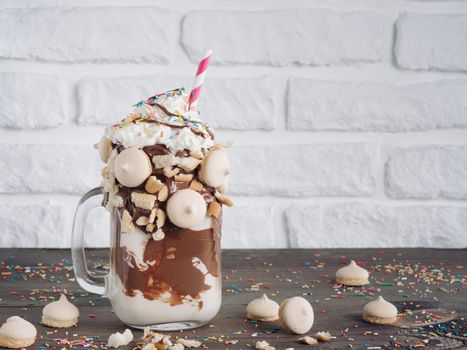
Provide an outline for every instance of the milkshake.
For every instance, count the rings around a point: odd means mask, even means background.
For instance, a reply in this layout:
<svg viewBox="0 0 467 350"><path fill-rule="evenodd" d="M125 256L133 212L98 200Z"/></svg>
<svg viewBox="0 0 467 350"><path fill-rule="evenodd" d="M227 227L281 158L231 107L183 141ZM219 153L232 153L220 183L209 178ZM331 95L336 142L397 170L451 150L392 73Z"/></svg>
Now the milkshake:
<svg viewBox="0 0 467 350"><path fill-rule="evenodd" d="M198 112L189 108L188 93L181 87L136 103L133 111L119 123L108 128L97 146L101 159L107 164L102 171L103 181L104 205L112 213L111 228L111 272L106 279L105 294L110 300L117 316L128 325L135 327L153 326L158 329L175 329L195 327L210 321L219 310L221 302L221 266L220 247L223 205L232 206L231 200L225 195L230 171L226 151L228 145L217 143L214 139L214 134L207 124L203 123Z"/></svg>

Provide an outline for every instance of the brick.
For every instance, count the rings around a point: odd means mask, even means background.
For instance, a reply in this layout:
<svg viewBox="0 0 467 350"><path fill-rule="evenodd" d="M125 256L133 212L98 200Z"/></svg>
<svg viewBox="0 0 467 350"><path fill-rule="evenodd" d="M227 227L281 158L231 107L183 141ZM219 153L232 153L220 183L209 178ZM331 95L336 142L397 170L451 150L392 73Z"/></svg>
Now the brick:
<svg viewBox="0 0 467 350"><path fill-rule="evenodd" d="M56 76L37 74L0 72L0 88L2 92L0 95L0 127L19 129L49 128L59 126L68 120L64 110L66 103L66 95L63 93L65 88L62 79Z"/></svg>
<svg viewBox="0 0 467 350"><path fill-rule="evenodd" d="M214 128L235 130L256 129L270 130L274 128L273 80L268 78L236 78L220 79L210 78L204 83L201 99L198 105L204 120ZM148 77L91 78L81 81L79 85L80 117L78 122L82 125L91 125L95 124L110 125L121 119L130 111L133 104L158 92L163 92L181 86L190 87L192 78L183 78L171 76L156 76Z"/></svg>
<svg viewBox="0 0 467 350"><path fill-rule="evenodd" d="M65 210L62 206L46 204L9 204L0 204L0 222L2 222L2 233L0 236L0 247L7 247L36 248L45 247L64 247L69 233L65 233L65 225L67 214Z"/></svg>
<svg viewBox="0 0 467 350"><path fill-rule="evenodd" d="M467 199L467 145L425 145L407 148L398 148L393 151L389 158L386 168L386 191L389 196L395 198L434 198Z"/></svg>
<svg viewBox="0 0 467 350"><path fill-rule="evenodd" d="M170 11L155 8L143 7L136 8L132 7L77 7L73 8L38 8L6 9L0 10L0 57L33 60L40 60L66 62L99 62L168 63L171 59L174 42L173 38L176 23L172 20Z"/></svg>
<svg viewBox="0 0 467 350"><path fill-rule="evenodd" d="M253 248L286 248L276 237L278 233L276 219L278 217L276 208L271 207L246 205L239 207L235 206L232 208L224 208L223 215L223 223L222 248L233 248L242 249Z"/></svg>
<svg viewBox="0 0 467 350"><path fill-rule="evenodd" d="M214 50L211 62L219 64L250 64L275 65L279 66L293 64L316 65L335 65L357 63L379 62L382 58L390 27L386 25L386 19L379 14L367 12L351 12L345 13L326 10L306 10L300 9L262 12L224 11L203 11L187 13L182 26L182 43L191 60L197 62L201 57L203 48L207 42Z"/></svg>
<svg viewBox="0 0 467 350"><path fill-rule="evenodd" d="M231 159L232 175L232 183L229 190L234 194L253 195L272 195L302 197L307 196L367 196L372 194L375 187L378 148L375 144L353 143L347 144L316 144L245 146L235 146L229 151Z"/></svg>
<svg viewBox="0 0 467 350"><path fill-rule="evenodd" d="M0 192L5 193L60 193L83 194L90 189L100 184L100 170L103 166L95 150L90 146L64 145L20 144L0 144L0 178L4 179L0 183Z"/></svg>
<svg viewBox="0 0 467 350"><path fill-rule="evenodd" d="M304 204L294 206L286 211L286 220L290 235L291 246L305 248L332 248L401 247L421 247L458 248L466 246L465 235L465 229L467 225L467 206L397 205L389 205L376 202L365 203L361 202L345 202L339 203Z"/></svg>
<svg viewBox="0 0 467 350"><path fill-rule="evenodd" d="M446 14L438 15L405 13L398 19L397 24L395 48L395 56L398 65L404 68L418 70L467 71L467 14L451 15Z"/></svg>
<svg viewBox="0 0 467 350"><path fill-rule="evenodd" d="M399 132L434 129L467 127L466 113L467 109L467 80L446 80L415 84L397 85L379 82L353 82L321 81L309 79L294 78L289 81L288 102L288 130L342 130Z"/></svg>

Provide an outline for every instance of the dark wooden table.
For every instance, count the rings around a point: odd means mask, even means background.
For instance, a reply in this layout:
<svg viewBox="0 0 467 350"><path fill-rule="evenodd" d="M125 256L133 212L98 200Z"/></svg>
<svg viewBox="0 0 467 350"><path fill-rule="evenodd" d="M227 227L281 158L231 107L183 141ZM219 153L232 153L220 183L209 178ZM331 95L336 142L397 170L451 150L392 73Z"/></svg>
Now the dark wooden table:
<svg viewBox="0 0 467 350"><path fill-rule="evenodd" d="M207 348L253 349L256 341L265 340L277 349L295 348L302 349L310 347L296 341L300 337L287 333L278 322L253 322L246 319L246 306L249 301L265 293L278 302L288 297L299 295L309 300L314 308L315 322L310 335L318 331L329 331L334 338L328 343L321 343L314 349L366 349L411 348L437 349L462 348L467 345L466 340L467 333L465 316L467 309L466 284L467 250L401 249L324 249L320 250L228 250L223 252L224 293L221 311L210 324L195 330L171 333L181 336L201 339ZM38 339L33 349L69 348L76 343L76 349L82 349L85 344L92 348L104 348L108 337L111 333L124 330L125 326L113 314L108 300L82 291L74 280L69 250L19 249L0 249L1 272L0 285L0 322L12 315L21 315L37 325ZM73 298L81 313L78 327L65 330L56 330L39 325L42 308L49 300L55 300L64 291ZM401 315L397 325L381 326L367 324L361 319L362 306L379 294L396 304ZM354 259L371 271L371 284L363 288L345 288L334 284L335 271L350 259ZM99 269L106 263L106 250L92 250L87 253L91 266ZM140 337L143 332L135 330L135 337Z"/></svg>

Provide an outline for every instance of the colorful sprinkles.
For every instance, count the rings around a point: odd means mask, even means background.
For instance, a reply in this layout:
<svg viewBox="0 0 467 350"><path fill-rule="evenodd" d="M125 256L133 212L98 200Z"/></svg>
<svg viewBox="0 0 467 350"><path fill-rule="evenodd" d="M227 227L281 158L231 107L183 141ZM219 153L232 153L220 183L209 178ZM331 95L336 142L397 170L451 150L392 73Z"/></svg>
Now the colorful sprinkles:
<svg viewBox="0 0 467 350"><path fill-rule="evenodd" d="M400 322L396 325L381 327L369 325L359 319L362 310L355 310L355 319L343 318L341 329L328 329L335 338L328 344L338 341L349 349L443 349L467 346L467 326L465 316L460 310L440 309L435 307L441 300L448 301L452 298L465 301L465 296L459 296L467 289L466 274L463 264L454 266L442 263L436 266L406 259L403 254L382 253L359 263L370 271L370 285L362 287L346 287L335 283L329 259L314 250L305 261L290 267L285 264L278 268L272 260L260 260L254 256L243 256L237 260L237 265L224 273L224 293L234 299L242 295L251 295L251 299L264 292L279 302L289 296L288 290L302 290L301 294L311 302L315 311L315 325L312 330L317 330L332 311L351 300L361 300L361 305L380 294L389 295L398 308ZM87 305L87 312L82 312L80 322L94 325L98 329L106 318L92 308L107 305L108 301L99 296L91 295L78 289L73 273L70 259L55 259L44 254L44 261L29 265L21 265L19 258L9 255L0 262L0 282L4 293L0 297L0 305L19 305L15 313L32 321L30 306L44 306L64 293L79 306ZM245 318L243 304L237 310L225 313L221 328L217 323L211 323L201 330L182 331L187 337L201 340L203 348L252 349L256 341L265 339L277 349L292 347L297 349L303 346L288 334L289 343L284 343L285 333L280 324L253 321ZM36 324L39 332L35 347L42 349L106 349L107 335L81 333L80 326L67 330L55 330ZM94 263L91 268L106 269L104 261L97 252L88 255ZM338 264L347 264L348 258L343 256ZM138 332L134 332L137 339L141 336ZM25 290L26 285L34 287ZM451 302L454 308L457 303Z"/></svg>

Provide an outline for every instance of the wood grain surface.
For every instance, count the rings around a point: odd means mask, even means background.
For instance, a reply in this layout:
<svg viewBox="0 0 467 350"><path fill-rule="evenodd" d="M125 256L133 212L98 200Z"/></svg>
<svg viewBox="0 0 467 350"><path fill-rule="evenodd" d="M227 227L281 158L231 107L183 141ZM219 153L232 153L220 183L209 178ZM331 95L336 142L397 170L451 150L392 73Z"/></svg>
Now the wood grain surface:
<svg viewBox="0 0 467 350"><path fill-rule="evenodd" d="M440 349L461 348L466 346L466 326L465 315L467 311L466 282L467 250L403 249L331 249L309 250L227 250L222 252L223 284L223 303L219 314L208 324L198 329L171 333L172 335L200 339L206 349L253 349L256 341L265 340L277 349L305 349L311 346L298 342L299 336L288 333L279 322L256 322L247 320L245 310L248 302L264 293L279 303L287 297L301 296L309 300L314 309L315 322L309 335L313 336L318 331L329 331L333 337L330 342L317 344L314 349L367 349L408 348ZM104 348L109 335L117 331L124 332L125 326L114 316L108 299L82 291L74 278L69 251L48 249L0 249L1 276L0 281L0 322L12 315L21 315L35 324L38 330L38 338L32 349ZM42 308L47 302L57 299L64 291L80 309L79 326L66 330L56 330L42 326L40 322ZM361 317L363 305L378 296L382 295L398 307L400 318L396 325L381 326L368 324ZM345 288L335 284L334 277L337 269L347 263L349 259L353 259L370 271L370 285L362 288ZM88 250L89 268L106 272L107 250ZM136 340L143 334L140 330L133 330ZM136 342L126 347L132 350Z"/></svg>

